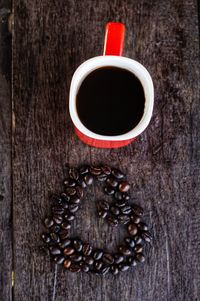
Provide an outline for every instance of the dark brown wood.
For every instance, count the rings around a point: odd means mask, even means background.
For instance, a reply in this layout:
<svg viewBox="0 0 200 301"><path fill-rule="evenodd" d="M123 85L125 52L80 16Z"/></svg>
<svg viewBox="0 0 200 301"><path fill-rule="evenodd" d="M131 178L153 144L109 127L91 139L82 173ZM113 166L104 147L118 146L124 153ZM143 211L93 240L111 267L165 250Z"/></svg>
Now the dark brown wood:
<svg viewBox="0 0 200 301"><path fill-rule="evenodd" d="M199 127L198 105L199 99L199 48L197 6L196 1L146 1L88 1L50 1L14 0L13 71L13 96L15 119L15 128L13 140L13 211L14 233L14 259L15 279L14 296L15 300L28 300L119 301L123 300L152 301L180 300L197 301L200 295L199 268L200 245L199 241L200 219L199 191L198 187L199 139L198 131ZM146 263L117 277L109 276L102 278L93 275L73 274L54 267L45 256L39 252L40 234L43 229L42 220L49 210L48 194L61 189L65 162L75 166L86 162L95 164L106 163L121 167L127 173L132 186L132 197L146 209L146 217L153 226L155 238L153 245L148 251L148 259ZM143 63L149 70L153 77L155 88L155 106L154 113L150 126L134 143L123 149L113 150L94 149L84 145L75 137L67 108L70 81L73 73L80 63L93 56L101 55L105 23L112 20L125 22L127 28L124 54ZM115 232L96 218L94 200L102 195L97 188L93 188L86 196L79 222L75 222L76 233L86 239L93 240L94 245L101 247L107 246L111 251L122 237L122 233Z"/></svg>
<svg viewBox="0 0 200 301"><path fill-rule="evenodd" d="M11 276L12 272L12 194L11 171L11 121L12 117L11 110L11 96L10 92L11 84L10 72L11 68L11 35L8 29L8 21L11 10L11 1L4 1L0 0L0 300L7 301L11 300L12 296Z"/></svg>

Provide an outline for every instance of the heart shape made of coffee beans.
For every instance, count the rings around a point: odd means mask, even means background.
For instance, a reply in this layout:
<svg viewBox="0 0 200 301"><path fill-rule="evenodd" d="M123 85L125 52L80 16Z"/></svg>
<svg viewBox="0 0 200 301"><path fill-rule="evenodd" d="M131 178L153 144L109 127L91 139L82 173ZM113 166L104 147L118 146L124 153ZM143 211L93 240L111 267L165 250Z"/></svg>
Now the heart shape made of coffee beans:
<svg viewBox="0 0 200 301"><path fill-rule="evenodd" d="M53 203L51 207L52 215L45 218L44 225L48 229L48 233L43 233L42 236L45 246L49 252L53 261L57 264L63 265L64 268L72 272L90 272L101 275L105 275L109 272L116 276L120 271L125 271L134 266L145 261L144 250L145 244L151 242L152 238L148 225L142 220L143 210L139 205L133 204L129 204L130 197L128 193L130 185L126 180L125 175L118 169L107 166L96 167L92 166L82 166L77 169L73 168L69 168L68 172L69 176L64 182L64 192L58 195L53 195L51 199ZM95 182L95 180L104 183L104 191L106 195L111 196L114 200L110 203L104 200L98 201L97 209L99 217L106 220L112 226L125 225L127 228L128 236L124 238L124 243L120 245L115 253L111 253L103 250L95 248L89 243L84 241L80 238L74 238L70 237L70 232L71 224L75 218L75 214L80 206L81 200L84 195L84 190Z"/></svg>

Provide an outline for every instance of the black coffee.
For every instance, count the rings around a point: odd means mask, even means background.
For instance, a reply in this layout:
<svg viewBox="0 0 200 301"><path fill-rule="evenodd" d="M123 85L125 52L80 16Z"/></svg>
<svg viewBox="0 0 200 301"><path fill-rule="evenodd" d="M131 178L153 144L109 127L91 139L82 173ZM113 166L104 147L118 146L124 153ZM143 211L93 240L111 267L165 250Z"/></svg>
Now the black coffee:
<svg viewBox="0 0 200 301"><path fill-rule="evenodd" d="M98 134L111 136L123 134L128 132L138 124L142 117L144 110L145 97L142 85L138 78L132 73L124 69L113 67L103 67L91 72L84 80L79 89L76 102L78 115L83 124L90 130Z"/></svg>

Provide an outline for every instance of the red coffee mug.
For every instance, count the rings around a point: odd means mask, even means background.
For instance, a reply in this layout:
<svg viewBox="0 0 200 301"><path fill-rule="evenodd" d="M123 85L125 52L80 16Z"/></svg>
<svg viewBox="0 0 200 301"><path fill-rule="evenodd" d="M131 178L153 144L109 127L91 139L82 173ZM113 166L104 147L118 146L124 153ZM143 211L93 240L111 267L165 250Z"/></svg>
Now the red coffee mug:
<svg viewBox="0 0 200 301"><path fill-rule="evenodd" d="M153 83L150 74L143 65L132 59L121 56L122 55L124 39L125 27L122 23L111 22L106 25L106 28L103 56L97 56L86 61L78 67L73 76L70 88L69 107L70 115L75 127L75 131L80 140L91 146L101 148L117 148L125 146L134 141L137 136L143 132L149 123L152 115L154 99L154 92ZM138 124L130 131L124 134L115 136L108 136L97 134L85 127L78 116L76 104L76 97L81 84L88 75L96 69L107 66L111 66L125 69L133 73L140 81L143 87L145 96L145 104L143 116Z"/></svg>

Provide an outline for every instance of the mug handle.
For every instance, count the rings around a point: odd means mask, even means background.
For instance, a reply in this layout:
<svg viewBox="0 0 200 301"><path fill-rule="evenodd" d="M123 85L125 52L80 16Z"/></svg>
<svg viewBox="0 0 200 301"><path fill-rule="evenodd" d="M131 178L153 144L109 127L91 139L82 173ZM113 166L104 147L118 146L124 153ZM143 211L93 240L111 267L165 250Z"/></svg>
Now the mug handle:
<svg viewBox="0 0 200 301"><path fill-rule="evenodd" d="M124 42L125 28L124 24L116 22L109 22L108 24L107 22L105 34L104 45L103 55L113 55L120 56L122 55Z"/></svg>

